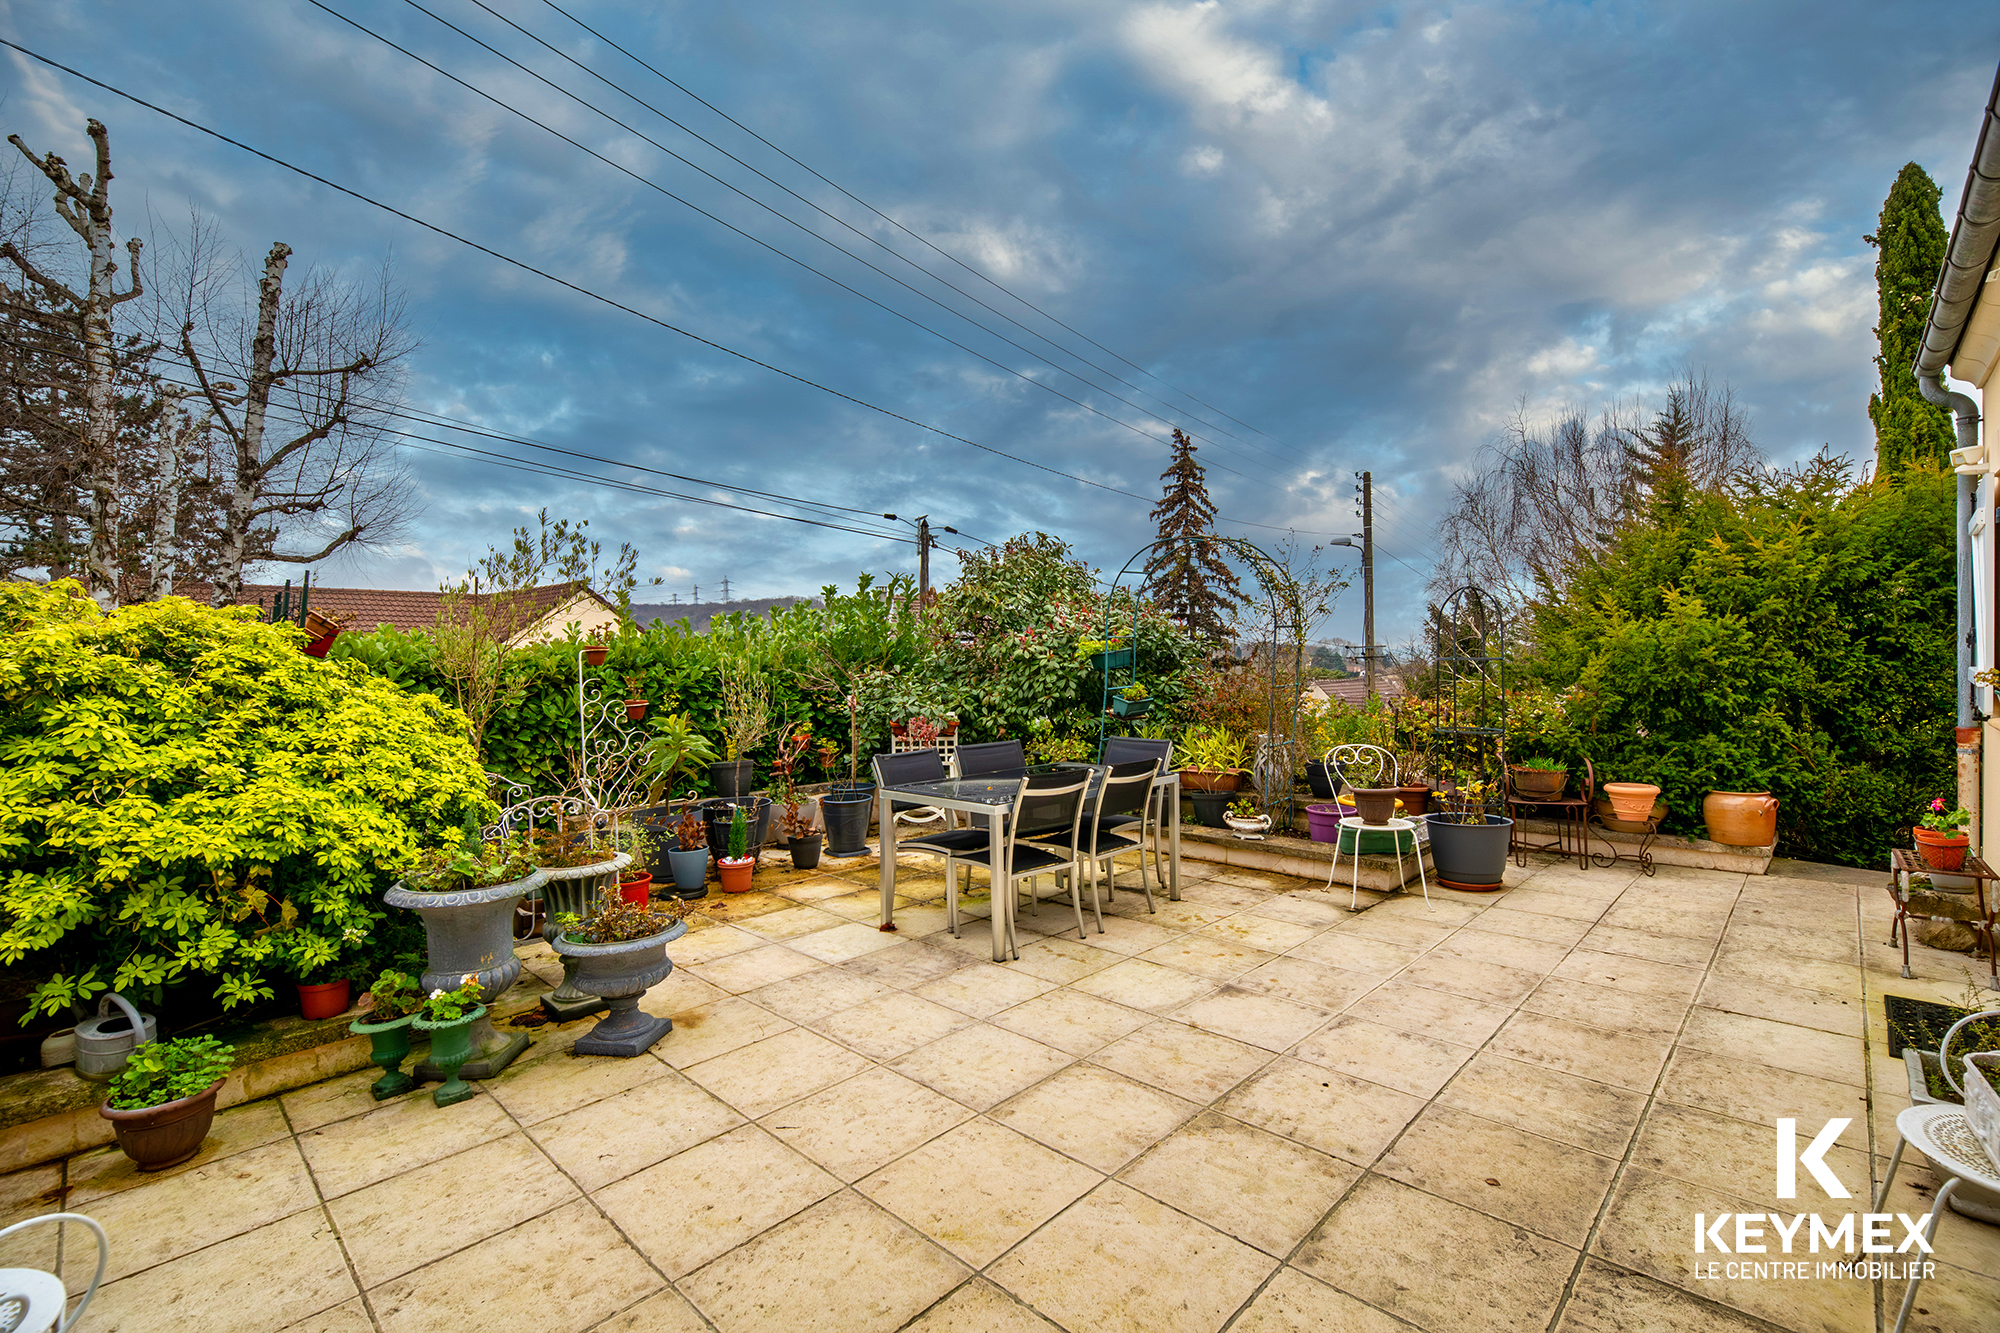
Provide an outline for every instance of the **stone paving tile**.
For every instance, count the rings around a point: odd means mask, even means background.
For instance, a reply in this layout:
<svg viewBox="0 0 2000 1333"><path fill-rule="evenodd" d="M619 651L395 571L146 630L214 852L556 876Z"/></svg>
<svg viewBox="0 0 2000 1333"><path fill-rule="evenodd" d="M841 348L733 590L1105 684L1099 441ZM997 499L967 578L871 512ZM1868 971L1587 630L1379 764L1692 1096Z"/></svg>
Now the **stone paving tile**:
<svg viewBox="0 0 2000 1333"><path fill-rule="evenodd" d="M1292 1261L1297 1268L1435 1333L1485 1333L1495 1330L1529 1333L1548 1327L1578 1256L1575 1250L1479 1212L1382 1177L1369 1175L1307 1240Z"/></svg>
<svg viewBox="0 0 2000 1333"><path fill-rule="evenodd" d="M1872 1285L1691 1280L1687 1226L1693 1211L1845 1212L1863 1205L1906 1101L1902 1065L1885 1056L1881 993L1957 999L1966 959L1917 946L1903 982L1877 894L1842 882L1661 868L1656 879L1537 861L1494 895L1366 896L1367 911L1300 881L1189 863L1183 903L1117 893L1102 937L1076 941L1066 902L1022 917L1022 960L992 965L983 894L966 894L965 939L939 933L943 882L913 860L898 886L904 934L876 932L873 869L801 877L774 865L745 899L705 899L671 978L641 1002L677 1023L650 1055L620 1061L573 1055L591 1020L541 1028L529 1053L467 1103L440 1110L421 1094L375 1105L371 1069L224 1111L195 1163L142 1178L114 1147L0 1177L0 1223L68 1203L114 1223L114 1275L89 1320L131 1333L190 1326L305 1333L454 1329L487 1317L493 1273L533 1296L536 1326L638 1333L812 1327L1009 1333L1084 1328L1335 1329L1801 1330L1869 1327ZM2000 1232L1949 1217L1913 1328L1958 1332L2000 1318ZM1826 1158L1854 1197L1827 1200L1807 1177L1794 1200L1774 1199L1770 1119L1853 1122ZM1939 1182L1912 1159L1890 1191L1891 1210L1925 1211ZM0 1257L54 1262L49 1237Z"/></svg>
<svg viewBox="0 0 2000 1333"><path fill-rule="evenodd" d="M1066 1329L1142 1329L1152 1333L1212 1333L1253 1293L1277 1261L1114 1180L1099 1186L989 1268L988 1277Z"/></svg>
<svg viewBox="0 0 2000 1333"><path fill-rule="evenodd" d="M1101 1174L1025 1136L982 1117L964 1123L860 1181L856 1189L971 1265L985 1266L1102 1180Z"/></svg>
<svg viewBox="0 0 2000 1333"><path fill-rule="evenodd" d="M800 1313L811 1310L809 1326L858 1333L889 1333L940 1299L971 1274L969 1270L906 1225L853 1193L843 1191L719 1258L679 1282L681 1290L722 1333L789 1333L803 1326Z"/></svg>

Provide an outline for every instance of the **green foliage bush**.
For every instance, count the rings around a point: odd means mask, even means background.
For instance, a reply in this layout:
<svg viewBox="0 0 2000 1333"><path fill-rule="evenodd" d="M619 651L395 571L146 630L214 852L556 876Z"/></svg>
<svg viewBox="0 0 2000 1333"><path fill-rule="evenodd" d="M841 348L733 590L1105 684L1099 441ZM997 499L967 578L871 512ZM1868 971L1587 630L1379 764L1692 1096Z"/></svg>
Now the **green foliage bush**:
<svg viewBox="0 0 2000 1333"><path fill-rule="evenodd" d="M111 988L156 999L169 984L204 984L227 1007L272 996L268 978L320 974L339 957L367 953L381 889L438 834L490 814L484 776L465 734L465 718L435 698L406 691L358 664L316 661L301 654L302 631L174 598L103 614L72 585L0 585L0 944L0 965L38 970L31 1011L52 1013Z"/></svg>
<svg viewBox="0 0 2000 1333"><path fill-rule="evenodd" d="M1671 830L1699 832L1702 797L1711 790L1768 790L1779 797L1780 841L1785 855L1857 865L1879 865L1885 848L1904 843L1927 798L1953 787L1954 478L1920 467L1887 482L1853 483L1843 465L1822 457L1799 470L1708 494L1671 493L1534 611L1529 678L1563 695L1563 719L1542 726L1535 748L1571 764L1591 757L1598 780L1651 781L1665 789Z"/></svg>

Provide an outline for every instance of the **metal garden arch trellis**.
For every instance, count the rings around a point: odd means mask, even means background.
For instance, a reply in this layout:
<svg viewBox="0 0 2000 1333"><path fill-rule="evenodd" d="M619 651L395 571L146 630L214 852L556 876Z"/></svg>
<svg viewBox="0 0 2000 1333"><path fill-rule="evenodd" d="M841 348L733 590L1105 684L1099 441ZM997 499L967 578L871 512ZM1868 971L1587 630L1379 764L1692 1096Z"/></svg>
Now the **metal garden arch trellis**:
<svg viewBox="0 0 2000 1333"><path fill-rule="evenodd" d="M1431 610L1431 638L1433 673L1428 764L1434 779L1442 781L1448 773L1458 782L1478 781L1497 791L1503 772L1507 711L1506 615L1499 602L1483 589L1469 584L1458 589Z"/></svg>

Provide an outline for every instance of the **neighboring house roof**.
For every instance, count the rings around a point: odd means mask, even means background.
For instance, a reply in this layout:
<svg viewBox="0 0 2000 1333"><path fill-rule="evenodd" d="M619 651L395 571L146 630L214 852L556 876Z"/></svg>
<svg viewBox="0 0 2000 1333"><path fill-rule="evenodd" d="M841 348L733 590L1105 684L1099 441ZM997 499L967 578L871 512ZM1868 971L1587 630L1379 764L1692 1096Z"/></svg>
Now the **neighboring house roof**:
<svg viewBox="0 0 2000 1333"><path fill-rule="evenodd" d="M334 619L355 632L368 632L384 624L405 632L434 626L445 597L440 592L329 587L313 584L307 602L308 607ZM591 619L616 615L616 606L580 581L538 586L524 594L522 602L523 637L537 629L560 627L544 625L554 613L575 608L580 601L599 613ZM270 608L284 585L244 584L242 603ZM205 603L211 598L207 584L188 584L175 589L179 595Z"/></svg>
<svg viewBox="0 0 2000 1333"><path fill-rule="evenodd" d="M1365 678L1357 677L1349 679L1316 679L1308 683L1307 691L1325 699L1336 699L1353 707L1364 707L1367 699ZM1401 680L1393 675L1378 673L1376 694L1386 701L1391 702L1401 699L1405 692Z"/></svg>

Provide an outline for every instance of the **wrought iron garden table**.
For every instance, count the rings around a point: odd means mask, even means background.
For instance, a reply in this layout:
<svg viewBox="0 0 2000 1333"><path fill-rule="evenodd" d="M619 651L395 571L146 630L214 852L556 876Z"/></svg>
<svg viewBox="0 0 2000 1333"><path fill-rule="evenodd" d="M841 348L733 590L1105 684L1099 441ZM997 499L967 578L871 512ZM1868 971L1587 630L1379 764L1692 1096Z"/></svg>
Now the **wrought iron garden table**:
<svg viewBox="0 0 2000 1333"><path fill-rule="evenodd" d="M2000 991L2000 960L1995 957L1996 909L2000 909L2000 893L1988 888L1999 876L1978 856L1968 854L1959 872L1945 872L1934 869L1914 849L1898 848L1892 850L1888 889L1896 908L1890 944L1902 944L1902 977L1909 980L1909 920L1957 921L1984 938L1989 965L1988 989ZM1922 875L1932 879L1931 904L1915 901L1923 896L1912 891L1911 876ZM1971 880L1969 888L1941 887L1937 877L1952 875Z"/></svg>

